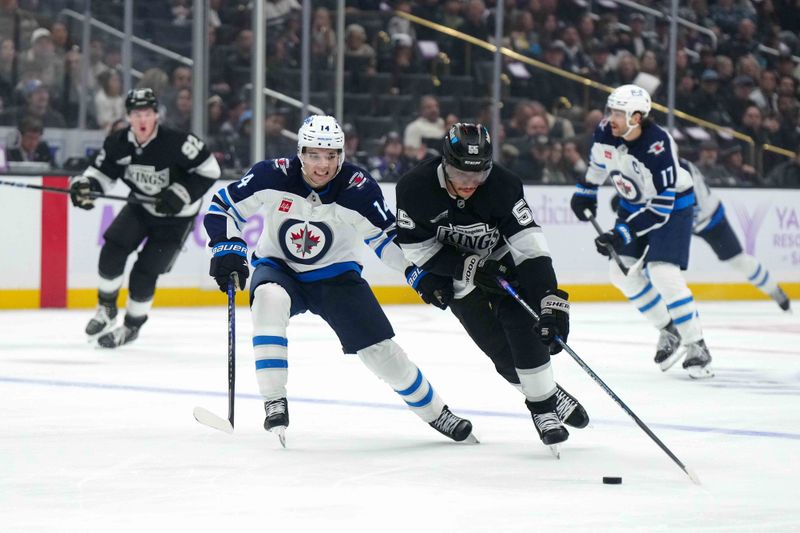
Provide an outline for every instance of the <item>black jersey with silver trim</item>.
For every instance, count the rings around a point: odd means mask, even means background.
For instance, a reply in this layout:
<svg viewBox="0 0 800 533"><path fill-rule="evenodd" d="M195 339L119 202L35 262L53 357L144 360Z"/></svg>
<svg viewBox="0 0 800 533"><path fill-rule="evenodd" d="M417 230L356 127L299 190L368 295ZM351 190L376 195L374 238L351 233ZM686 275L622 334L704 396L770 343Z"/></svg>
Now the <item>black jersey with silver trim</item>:
<svg viewBox="0 0 800 533"><path fill-rule="evenodd" d="M187 191L190 200L181 212L174 216L193 216L199 211L203 196L221 174L217 161L203 142L193 134L158 125L152 138L140 145L129 127L111 134L105 139L103 147L83 174L100 182L104 191L109 189L118 178L131 188L131 196L142 198L153 198L172 185L177 184ZM147 204L143 207L154 216L166 216L155 212L152 205Z"/></svg>

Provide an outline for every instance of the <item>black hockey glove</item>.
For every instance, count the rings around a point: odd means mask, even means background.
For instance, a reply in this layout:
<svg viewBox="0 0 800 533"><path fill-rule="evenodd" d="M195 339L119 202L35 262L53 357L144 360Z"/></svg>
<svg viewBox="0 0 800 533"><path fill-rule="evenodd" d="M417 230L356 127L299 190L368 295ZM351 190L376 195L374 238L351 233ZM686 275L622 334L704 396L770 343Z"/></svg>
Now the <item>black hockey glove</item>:
<svg viewBox="0 0 800 533"><path fill-rule="evenodd" d="M562 349L561 345L554 340L556 336L560 337L563 342L567 342L569 331L569 313L570 305L568 301L568 293L558 288L553 291L547 291L541 301L540 306L540 319L536 327L536 330L541 340L549 349L551 355L559 353Z"/></svg>
<svg viewBox="0 0 800 533"><path fill-rule="evenodd" d="M610 206L612 210L612 211L616 213L619 209L621 198L618 194L614 194L616 195L613 195L610 201Z"/></svg>
<svg viewBox="0 0 800 533"><path fill-rule="evenodd" d="M162 214L169 216L173 216L179 213L187 204L191 203L191 198L188 192L184 186L178 183L174 183L169 187L161 192L156 198L156 202L154 207L156 212Z"/></svg>
<svg viewBox="0 0 800 533"><path fill-rule="evenodd" d="M576 191L571 198L570 206L576 217L583 222L590 220L585 212L588 208L592 217L596 217L597 209L597 186L586 185L578 183Z"/></svg>
<svg viewBox="0 0 800 533"><path fill-rule="evenodd" d="M506 292L497 282L497 278L501 277L510 281L510 272L507 266L496 260L486 259L482 259L476 254L465 257L461 279L469 285L473 285L486 292L498 294L506 294Z"/></svg>
<svg viewBox="0 0 800 533"><path fill-rule="evenodd" d="M619 253L622 248L632 242L632 236L630 230L626 224L618 223L615 228L600 235L595 240L596 250L603 256L610 257L612 249Z"/></svg>
<svg viewBox="0 0 800 533"><path fill-rule="evenodd" d="M408 284L416 291L425 303L433 305L445 311L455 295L451 278L431 273L414 266L407 267L405 274Z"/></svg>
<svg viewBox="0 0 800 533"><path fill-rule="evenodd" d="M95 206L95 198L89 194L92 192L103 193L102 187L96 179L81 175L74 178L73 179L69 189L70 193L70 198L73 206L86 210L92 210Z"/></svg>
<svg viewBox="0 0 800 533"><path fill-rule="evenodd" d="M214 278L222 292L227 292L228 279L232 273L236 273L238 277L239 287L243 291L249 274L249 270L247 258L247 245L242 241L236 238L236 240L220 242L211 246L213 256L210 263L210 275Z"/></svg>

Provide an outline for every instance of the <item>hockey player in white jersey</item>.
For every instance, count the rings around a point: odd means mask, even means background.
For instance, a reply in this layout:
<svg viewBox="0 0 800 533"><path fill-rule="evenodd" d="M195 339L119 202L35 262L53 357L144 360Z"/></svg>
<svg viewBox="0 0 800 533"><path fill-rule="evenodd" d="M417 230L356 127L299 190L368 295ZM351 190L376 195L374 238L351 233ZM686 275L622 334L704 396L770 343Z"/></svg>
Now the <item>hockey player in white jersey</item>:
<svg viewBox="0 0 800 533"><path fill-rule="evenodd" d="M699 379L713 377L710 367L711 357L704 340L696 304L681 271L687 268L692 231L695 196L691 176L679 163L677 147L670 134L647 118L651 108L651 100L647 91L635 85L623 85L612 92L607 101L607 115L595 130L590 156L590 164L584 181L579 183L571 202L572 209L579 220L588 220L587 212L596 217L597 188L609 178L622 198L614 228L598 237L595 242L599 253L610 257L610 248L615 249L626 265L633 265L643 256L643 269L632 268L626 276L614 261L610 261L610 280L660 332L655 361L665 372L685 354L683 365L691 377Z"/></svg>
<svg viewBox="0 0 800 533"><path fill-rule="evenodd" d="M287 397L288 347L287 328L290 317L308 310L322 317L338 335L344 353L355 353L374 374L391 386L417 415L441 433L456 441L471 440L472 423L453 414L403 349L391 339L395 333L366 281L361 276L362 266L357 262L356 247L366 242L384 263L402 273L411 266L395 243L395 216L388 210L377 182L363 169L344 161L344 133L334 117L313 115L306 119L299 130L297 157L263 161L256 163L242 179L217 191L204 221L213 255L209 272L224 291L230 274L236 273L242 290L248 276L247 247L241 231L248 218L259 211L265 218L264 227L250 260L254 270L250 286L256 376L265 404L265 429L278 434L283 445L289 421Z"/></svg>

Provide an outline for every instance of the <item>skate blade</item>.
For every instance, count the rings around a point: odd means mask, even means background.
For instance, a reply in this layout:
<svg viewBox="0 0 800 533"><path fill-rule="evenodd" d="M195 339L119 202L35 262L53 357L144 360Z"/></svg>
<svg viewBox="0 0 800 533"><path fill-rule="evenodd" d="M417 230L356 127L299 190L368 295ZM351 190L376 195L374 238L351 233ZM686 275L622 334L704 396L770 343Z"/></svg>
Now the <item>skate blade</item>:
<svg viewBox="0 0 800 533"><path fill-rule="evenodd" d="M551 445L547 445L548 448L551 453L555 458L560 460L560 449L558 444L555 444Z"/></svg>
<svg viewBox="0 0 800 533"><path fill-rule="evenodd" d="M462 442L469 444L479 444L480 442L478 438L473 434L475 433L470 433Z"/></svg>
<svg viewBox="0 0 800 533"><path fill-rule="evenodd" d="M286 439L285 434L286 426L276 426L268 430L269 431L277 436L281 445L285 450L286 446Z"/></svg>
<svg viewBox="0 0 800 533"><path fill-rule="evenodd" d="M663 361L659 363L657 363L662 372L666 372L668 370L678 362L682 359L686 351L685 349L679 349L669 357Z"/></svg>
<svg viewBox="0 0 800 533"><path fill-rule="evenodd" d="M713 378L714 376L713 370L712 370L707 366L703 367L699 366L691 366L686 368L690 378L699 380Z"/></svg>

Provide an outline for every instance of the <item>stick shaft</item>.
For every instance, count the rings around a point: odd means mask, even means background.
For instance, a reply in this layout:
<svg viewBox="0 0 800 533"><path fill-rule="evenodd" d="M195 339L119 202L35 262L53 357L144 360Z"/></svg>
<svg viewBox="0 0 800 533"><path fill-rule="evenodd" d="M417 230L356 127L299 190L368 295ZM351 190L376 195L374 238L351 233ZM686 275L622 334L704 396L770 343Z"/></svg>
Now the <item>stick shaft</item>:
<svg viewBox="0 0 800 533"><path fill-rule="evenodd" d="M629 269L627 266L625 266L620 257L614 248L608 245L608 249L611 257L626 276L628 275ZM598 235L602 235L604 232L594 216L589 213L588 219L591 223L595 229Z"/></svg>
<svg viewBox="0 0 800 533"><path fill-rule="evenodd" d="M228 305L228 419L232 428L234 425L235 380L235 296L237 280L238 276L234 273L229 277L227 289Z"/></svg>
<svg viewBox="0 0 800 533"><path fill-rule="evenodd" d="M141 204L155 204L155 198L141 198L130 196L123 196L106 194L95 192L90 192L89 195L94 198L100 198L123 201L130 203ZM56 193L65 194L69 195L71 190L55 187L45 186L6 181L0 180L0 185L4 185Z"/></svg>
<svg viewBox="0 0 800 533"><path fill-rule="evenodd" d="M688 470L684 463L679 460L675 455L650 429L613 391L561 338L557 336L555 339L562 347L581 367L636 423L689 477L694 482L696 482L696 476ZM498 278L498 284L508 292L534 319L538 321L539 317L535 311L524 301L513 287L504 279Z"/></svg>

